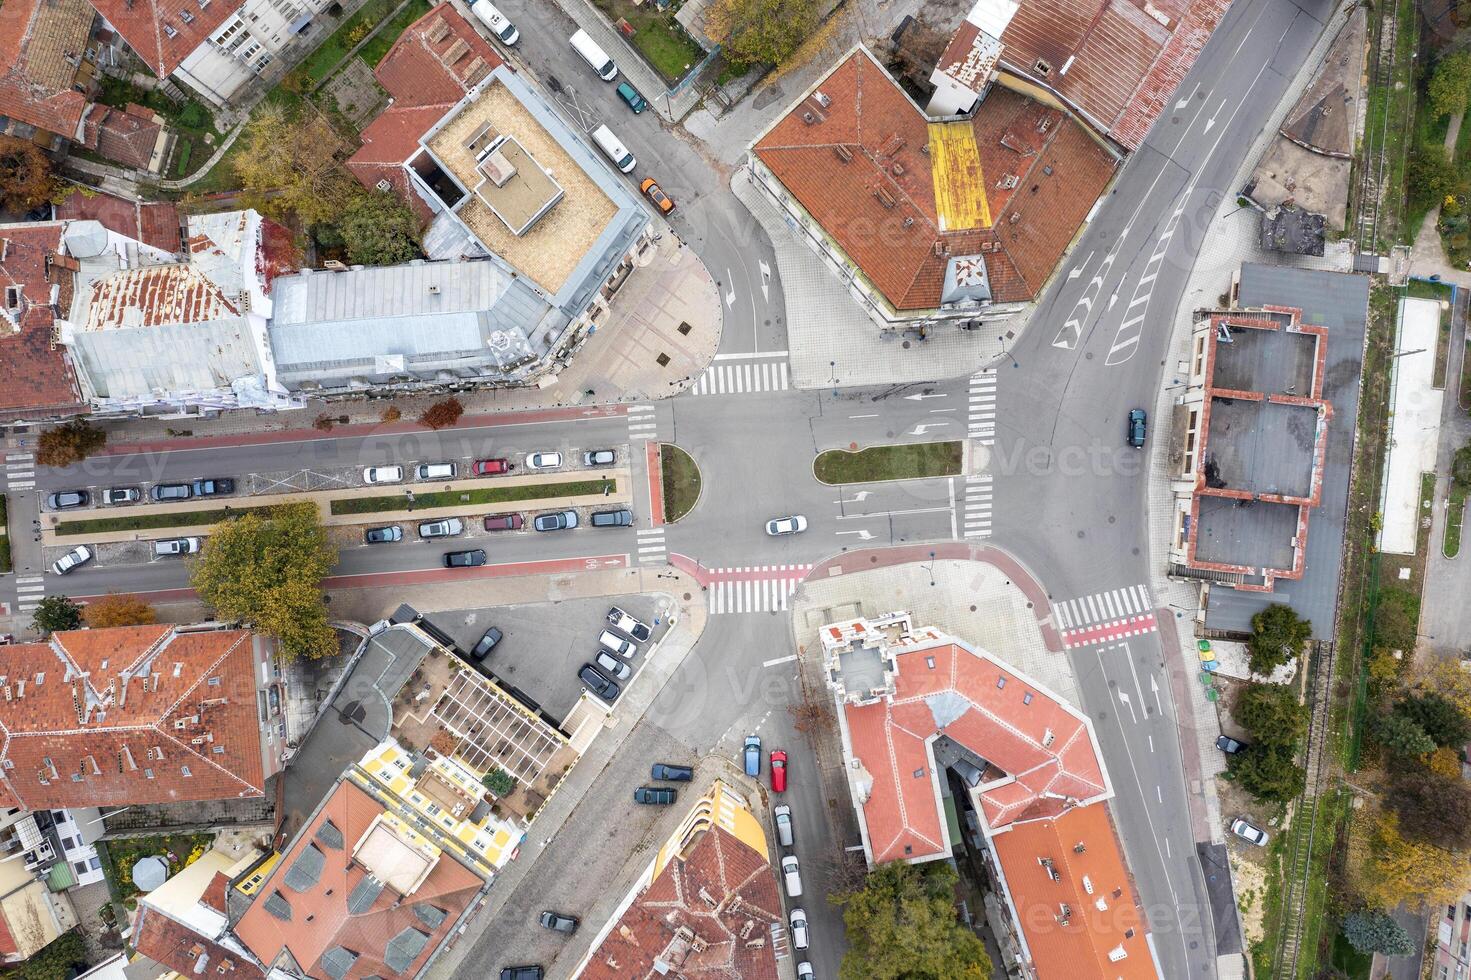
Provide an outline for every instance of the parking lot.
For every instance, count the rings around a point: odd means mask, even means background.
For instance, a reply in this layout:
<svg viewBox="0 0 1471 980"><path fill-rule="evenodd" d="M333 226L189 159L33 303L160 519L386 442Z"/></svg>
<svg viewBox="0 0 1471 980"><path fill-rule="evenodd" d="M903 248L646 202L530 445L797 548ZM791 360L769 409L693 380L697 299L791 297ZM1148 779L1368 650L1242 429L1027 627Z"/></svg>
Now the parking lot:
<svg viewBox="0 0 1471 980"><path fill-rule="evenodd" d="M643 666L645 653L667 630L667 611L654 596L629 595L616 598L589 598L436 612L426 617L451 637L462 651L469 652L492 625L505 634L486 662L490 670L538 702L544 711L558 720L565 719L584 689L576 674L581 666L594 658L599 632L606 627L606 613L615 604L648 625L652 631L651 641L639 644L639 654L629 662L635 673Z"/></svg>

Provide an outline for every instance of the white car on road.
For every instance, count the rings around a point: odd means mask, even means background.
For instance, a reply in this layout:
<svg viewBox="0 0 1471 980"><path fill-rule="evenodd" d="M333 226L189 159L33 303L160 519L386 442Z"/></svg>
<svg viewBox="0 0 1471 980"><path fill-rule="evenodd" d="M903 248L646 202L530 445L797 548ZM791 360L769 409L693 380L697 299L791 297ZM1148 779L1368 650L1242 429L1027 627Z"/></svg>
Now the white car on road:
<svg viewBox="0 0 1471 980"><path fill-rule="evenodd" d="M363 472L363 482L368 485L401 483L403 477L403 468L399 466L385 466L366 467Z"/></svg>
<svg viewBox="0 0 1471 980"><path fill-rule="evenodd" d="M797 950L807 950L810 945L810 938L808 928L807 916L802 908L795 908L791 913L790 917L791 935L793 948Z"/></svg>
<svg viewBox="0 0 1471 980"><path fill-rule="evenodd" d="M93 555L90 549L85 546L78 546L53 562L52 571L58 575L64 575L92 559Z"/></svg>
<svg viewBox="0 0 1471 980"><path fill-rule="evenodd" d="M528 454L525 459L525 467L529 470L547 470L560 468L562 464L562 456L561 452L539 451Z"/></svg>
<svg viewBox="0 0 1471 980"><path fill-rule="evenodd" d="M807 529L807 521L804 516L794 515L785 517L776 518L769 521L766 526L766 534L776 536L799 533Z"/></svg>

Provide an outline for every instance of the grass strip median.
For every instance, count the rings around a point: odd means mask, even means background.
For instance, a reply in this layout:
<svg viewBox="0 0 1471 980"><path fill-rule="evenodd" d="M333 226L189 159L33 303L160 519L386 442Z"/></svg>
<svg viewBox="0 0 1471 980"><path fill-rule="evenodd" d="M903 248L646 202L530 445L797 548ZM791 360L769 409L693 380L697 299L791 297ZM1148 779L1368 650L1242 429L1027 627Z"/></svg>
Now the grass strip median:
<svg viewBox="0 0 1471 980"><path fill-rule="evenodd" d="M675 523L694 507L701 494L701 476L699 468L691 456L684 450L672 444L664 444L660 446L661 460L664 517L667 523Z"/></svg>
<svg viewBox="0 0 1471 980"><path fill-rule="evenodd" d="M818 480L826 484L842 484L952 476L960 473L962 464L962 444L958 441L880 446L872 447L856 452L829 450L818 455L814 465L814 472Z"/></svg>
<svg viewBox="0 0 1471 980"><path fill-rule="evenodd" d="M605 488L609 494L617 491L616 480L612 478L555 483L503 486L413 494L412 509L429 509L454 506L491 505L552 498L585 496L603 493ZM331 501L330 509L333 516L410 510L408 496L402 491L393 495L383 496L342 498Z"/></svg>
<svg viewBox="0 0 1471 980"><path fill-rule="evenodd" d="M193 527L210 525L261 507L232 507L197 511L175 511L129 515L123 514L102 518L62 521L55 526L54 533L59 536L72 536L99 533L147 530L182 527Z"/></svg>
<svg viewBox="0 0 1471 980"><path fill-rule="evenodd" d="M1443 553L1446 558L1454 558L1458 556L1467 494L1453 486L1450 495L1445 526L1443 533Z"/></svg>

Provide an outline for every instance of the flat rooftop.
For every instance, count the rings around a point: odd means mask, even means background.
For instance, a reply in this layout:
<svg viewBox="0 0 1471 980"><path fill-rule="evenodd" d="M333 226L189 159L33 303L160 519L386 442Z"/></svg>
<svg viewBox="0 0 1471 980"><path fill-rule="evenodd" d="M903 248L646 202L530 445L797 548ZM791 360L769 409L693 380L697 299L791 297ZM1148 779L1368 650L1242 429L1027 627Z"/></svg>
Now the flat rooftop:
<svg viewBox="0 0 1471 980"><path fill-rule="evenodd" d="M1213 397L1210 403L1209 431L1205 449L1206 485L1212 489L1238 490L1303 498L1311 496L1315 440L1319 414L1315 407Z"/></svg>
<svg viewBox="0 0 1471 980"><path fill-rule="evenodd" d="M502 136L478 154L479 160L476 170L482 180L473 188L474 194L492 210L515 235L522 235L563 196L562 188L519 143L513 136Z"/></svg>
<svg viewBox="0 0 1471 980"><path fill-rule="evenodd" d="M1293 539L1297 532L1300 506L1260 500L1246 501L1233 498L1202 495L1198 499L1197 526L1195 541L1195 560L1201 562L1289 570L1294 567Z"/></svg>
<svg viewBox="0 0 1471 980"><path fill-rule="evenodd" d="M460 203L455 213L488 250L551 294L558 292L612 221L619 208L584 169L497 74L484 83L479 95L445 120L424 141L434 157L470 194ZM471 147L491 130L514 138L515 147L561 188L563 197L519 236L509 227L529 208L536 193L528 168L524 183L506 193L503 187L487 195L503 215L513 215L504 221L476 190L486 183ZM513 149L511 160L522 160Z"/></svg>
<svg viewBox="0 0 1471 980"><path fill-rule="evenodd" d="M1213 382L1215 388L1301 396L1310 396L1318 338L1312 334L1254 328L1230 329L1231 342L1216 343ZM1281 322L1290 320L1285 316L1273 316ZM1253 311L1253 319L1261 319L1261 315ZM1230 318L1224 320L1230 328Z"/></svg>

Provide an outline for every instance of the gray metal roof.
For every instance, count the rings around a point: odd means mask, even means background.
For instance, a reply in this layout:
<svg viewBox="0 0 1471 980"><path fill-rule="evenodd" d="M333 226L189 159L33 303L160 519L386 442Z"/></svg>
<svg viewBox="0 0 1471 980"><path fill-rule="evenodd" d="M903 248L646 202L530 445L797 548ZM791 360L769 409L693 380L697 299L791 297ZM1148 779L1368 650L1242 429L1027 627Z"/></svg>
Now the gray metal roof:
<svg viewBox="0 0 1471 980"><path fill-rule="evenodd" d="M73 352L82 365L82 375L97 397L119 399L151 397L158 392L206 391L228 387L237 379L261 374L263 369L245 318L128 329L75 332Z"/></svg>
<svg viewBox="0 0 1471 980"><path fill-rule="evenodd" d="M278 891L274 891L266 899L264 906L266 912L283 921L291 921L292 913L289 901Z"/></svg>
<svg viewBox="0 0 1471 980"><path fill-rule="evenodd" d="M397 973L405 973L428 943L431 935L413 927L407 927L389 941L385 950L384 964Z"/></svg>
<svg viewBox="0 0 1471 980"><path fill-rule="evenodd" d="M385 887L384 883L371 875L367 875L353 888L347 899L347 909L349 914L358 915L367 912L372 906Z"/></svg>
<svg viewBox="0 0 1471 980"><path fill-rule="evenodd" d="M412 906L412 912L418 919L431 929L438 928L444 921L447 916L446 911L426 902L420 902Z"/></svg>
<svg viewBox="0 0 1471 980"><path fill-rule="evenodd" d="M328 818L318 829L314 836L314 840L334 850L342 850L344 845L344 839L340 829Z"/></svg>
<svg viewBox="0 0 1471 980"><path fill-rule="evenodd" d="M283 880L286 887L298 892L304 892L314 887L320 879L320 876L325 864L325 853L314 844L309 843L301 852L288 869Z"/></svg>
<svg viewBox="0 0 1471 980"><path fill-rule="evenodd" d="M489 310L511 286L517 277L493 261L422 262L374 267L335 272L315 270L276 279L273 285L272 321L276 326L327 321L384 318Z"/></svg>
<svg viewBox="0 0 1471 980"><path fill-rule="evenodd" d="M324 953L321 960L321 969L333 980L341 980L346 977L358 958L358 954L341 946L334 946Z"/></svg>

